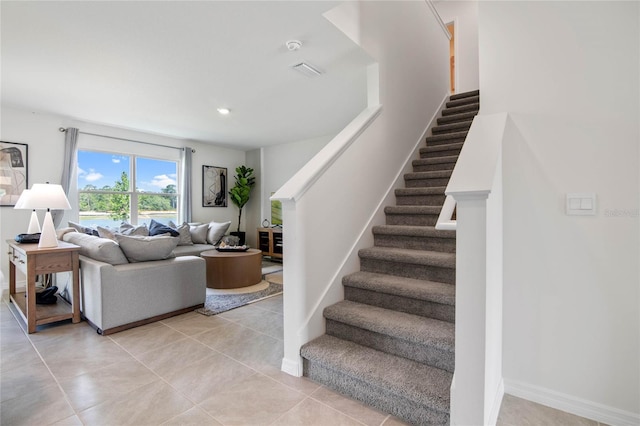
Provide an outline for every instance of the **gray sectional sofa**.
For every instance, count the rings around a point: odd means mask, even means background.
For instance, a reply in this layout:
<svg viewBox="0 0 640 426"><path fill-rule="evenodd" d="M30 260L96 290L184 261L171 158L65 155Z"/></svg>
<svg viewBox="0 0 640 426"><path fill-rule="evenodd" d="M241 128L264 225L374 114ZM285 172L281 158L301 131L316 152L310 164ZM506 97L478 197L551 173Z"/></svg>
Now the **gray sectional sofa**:
<svg viewBox="0 0 640 426"><path fill-rule="evenodd" d="M203 243L177 245L179 238L167 236L116 236L115 240L78 232L74 229L67 228L57 233L61 240L80 246L80 266L81 310L84 318L102 335L106 335L190 311L203 306L206 298L206 262L198 255L204 251L214 249L213 244ZM71 299L71 285L61 293Z"/></svg>

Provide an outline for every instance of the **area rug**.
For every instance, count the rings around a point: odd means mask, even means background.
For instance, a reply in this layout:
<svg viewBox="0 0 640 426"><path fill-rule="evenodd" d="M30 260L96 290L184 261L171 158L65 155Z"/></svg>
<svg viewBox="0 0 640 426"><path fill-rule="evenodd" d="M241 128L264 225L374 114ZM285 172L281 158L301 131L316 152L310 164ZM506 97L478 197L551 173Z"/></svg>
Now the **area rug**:
<svg viewBox="0 0 640 426"><path fill-rule="evenodd" d="M281 294L283 290L283 286L277 283L262 281L267 285L259 285L255 286L258 291L248 292L217 292L214 294L208 294L205 302L205 306L195 311L206 316L211 316L274 296Z"/></svg>

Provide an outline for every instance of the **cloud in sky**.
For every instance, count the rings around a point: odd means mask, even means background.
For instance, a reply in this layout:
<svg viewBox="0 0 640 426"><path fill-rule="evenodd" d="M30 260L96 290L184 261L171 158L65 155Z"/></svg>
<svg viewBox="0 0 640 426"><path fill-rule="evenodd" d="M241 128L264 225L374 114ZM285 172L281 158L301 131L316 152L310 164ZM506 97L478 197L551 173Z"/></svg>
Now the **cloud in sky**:
<svg viewBox="0 0 640 426"><path fill-rule="evenodd" d="M116 157L113 157L112 160L112 162L117 164L120 163L121 159Z"/></svg>
<svg viewBox="0 0 640 426"><path fill-rule="evenodd" d="M151 186L154 186L163 189L169 185L176 185L175 174L173 174L174 178L170 177L173 175L161 174L163 175L158 175L153 177L152 181L150 183Z"/></svg>
<svg viewBox="0 0 640 426"><path fill-rule="evenodd" d="M87 173L84 177L84 179L90 182L93 182L101 179L104 177L101 173L97 172L96 172L92 169L90 169L89 173Z"/></svg>

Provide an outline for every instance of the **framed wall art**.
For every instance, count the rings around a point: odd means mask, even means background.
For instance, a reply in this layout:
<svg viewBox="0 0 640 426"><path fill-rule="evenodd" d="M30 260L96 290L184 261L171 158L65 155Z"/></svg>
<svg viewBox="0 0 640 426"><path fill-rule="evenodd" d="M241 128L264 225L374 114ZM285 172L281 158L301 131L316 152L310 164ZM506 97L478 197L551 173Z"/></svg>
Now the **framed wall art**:
<svg viewBox="0 0 640 426"><path fill-rule="evenodd" d="M14 207L24 188L28 188L28 144L0 141L0 207Z"/></svg>
<svg viewBox="0 0 640 426"><path fill-rule="evenodd" d="M202 189L203 193L202 204L203 207L227 207L227 168L203 165L202 176Z"/></svg>

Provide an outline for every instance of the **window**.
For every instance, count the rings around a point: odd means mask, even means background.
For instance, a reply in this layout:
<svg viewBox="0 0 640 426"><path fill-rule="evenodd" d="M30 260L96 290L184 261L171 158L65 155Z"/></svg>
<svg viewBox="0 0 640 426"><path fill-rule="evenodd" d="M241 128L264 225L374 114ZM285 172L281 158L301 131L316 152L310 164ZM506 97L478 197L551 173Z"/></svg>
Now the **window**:
<svg viewBox="0 0 640 426"><path fill-rule="evenodd" d="M178 162L125 154L80 150L78 154L78 184L79 222L86 226L104 226L117 227L123 220L138 225L149 222L153 219L166 224L170 219L178 224Z"/></svg>

